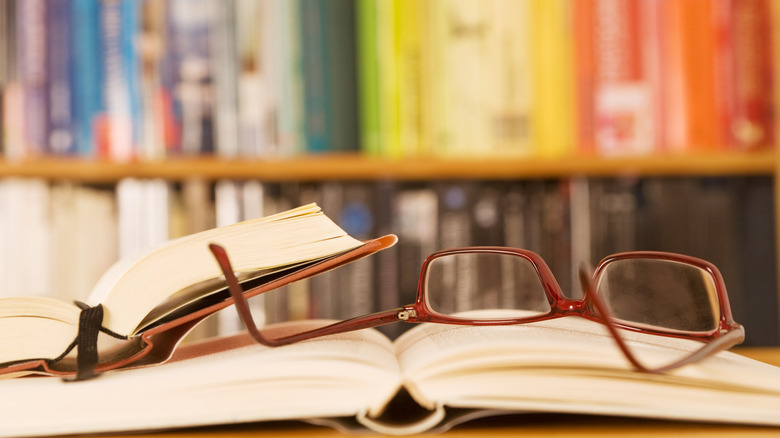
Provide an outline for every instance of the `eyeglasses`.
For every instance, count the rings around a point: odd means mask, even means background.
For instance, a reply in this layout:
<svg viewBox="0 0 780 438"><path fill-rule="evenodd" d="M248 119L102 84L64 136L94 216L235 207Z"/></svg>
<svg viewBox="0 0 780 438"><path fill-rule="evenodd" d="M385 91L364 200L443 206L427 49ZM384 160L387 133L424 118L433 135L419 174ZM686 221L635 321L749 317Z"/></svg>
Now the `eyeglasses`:
<svg viewBox="0 0 780 438"><path fill-rule="evenodd" d="M253 290L243 291L232 269L226 249L211 243L210 248L220 266L242 322L256 342L269 346L279 346L317 337L384 325L395 322L452 324L482 326L526 324L570 316L577 316L603 324L627 360L638 370L651 373L661 373L701 360L744 341L744 328L733 320L723 279L718 269L707 261L684 255L659 252L626 252L607 257L593 270L581 265L579 278L583 291L583 299L570 299L565 297L550 269L540 256L531 251L505 247L471 247L435 252L424 261L419 280L416 299L413 304L333 323L322 327L276 338L260 333L251 315L245 295L254 296ZM670 339L675 355L661 355L662 363L642 357L648 346L641 345L648 337Z"/></svg>

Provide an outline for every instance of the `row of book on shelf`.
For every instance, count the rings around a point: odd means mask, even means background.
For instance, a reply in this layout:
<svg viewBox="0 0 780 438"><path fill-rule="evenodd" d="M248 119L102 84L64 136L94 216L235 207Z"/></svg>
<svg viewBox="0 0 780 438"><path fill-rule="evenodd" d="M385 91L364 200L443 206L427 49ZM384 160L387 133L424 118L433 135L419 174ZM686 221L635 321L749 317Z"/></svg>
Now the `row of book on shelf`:
<svg viewBox="0 0 780 438"><path fill-rule="evenodd" d="M771 13L769 0L521 0L294 0L110 0L4 0L0 5L0 85L2 100L2 153L12 159L41 154L109 157L116 160L160 158L184 154L261 157L337 151L363 152L382 156L515 154L557 156L580 153L617 154L766 147L774 141Z"/></svg>
<svg viewBox="0 0 780 438"><path fill-rule="evenodd" d="M188 181L173 183L156 180L124 179L112 188L30 179L0 179L0 231L4 245L0 249L0 291L7 295L47 295L67 301L85 299L101 275L119 258L135 254L168 240L202 230L270 214L313 202L348 233L361 241L391 233L399 236L399 244L379 254L250 300L257 320L266 323L305 318L347 318L413 302L422 260L436 250L476 245L503 245L534 250L547 261L565 294L581 295L574 273L582 261L594 265L602 258L615 252L631 250L662 250L698 256L716 264L723 273L736 320L746 326L748 345L776 345L778 329L776 257L773 238L772 183L769 177L679 178L506 181L451 181L430 184L378 182L267 183L254 180ZM202 334L231 333L241 328L232 307L200 328ZM387 330L403 329L393 324Z"/></svg>

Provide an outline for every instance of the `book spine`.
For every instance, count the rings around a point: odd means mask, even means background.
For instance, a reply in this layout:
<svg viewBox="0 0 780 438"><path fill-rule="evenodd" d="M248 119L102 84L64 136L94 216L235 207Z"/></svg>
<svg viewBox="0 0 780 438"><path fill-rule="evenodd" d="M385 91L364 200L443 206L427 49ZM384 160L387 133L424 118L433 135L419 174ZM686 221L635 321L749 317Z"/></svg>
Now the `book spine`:
<svg viewBox="0 0 780 438"><path fill-rule="evenodd" d="M5 88L8 82L10 82L9 66L12 62L11 58L12 54L8 47L12 44L11 29L11 21L8 17L12 7L12 1L2 1L0 4L0 59L4 60L0 66L0 156L4 153L6 139L5 128L4 124L5 116L4 110L5 94Z"/></svg>
<svg viewBox="0 0 780 438"><path fill-rule="evenodd" d="M594 15L585 21L592 21L590 30L583 29L591 34L593 60L585 65L593 71L584 74L591 77L590 91L584 91L593 95L587 101L591 106L593 128L593 144L596 153L603 155L633 154L650 152L655 145L653 119L654 111L652 107L654 88L646 74L644 53L645 48L642 34L639 3L619 0L595 0L592 10L584 11L581 5L578 12Z"/></svg>
<svg viewBox="0 0 780 438"><path fill-rule="evenodd" d="M362 152L371 156L380 156L380 149L381 137L379 109L380 103L379 95L380 79L378 40L378 29L377 0L357 0L356 7L356 38L358 62L359 107L360 121L360 143Z"/></svg>
<svg viewBox="0 0 780 438"><path fill-rule="evenodd" d="M48 51L47 62L47 68L49 76L47 101L48 117L49 124L48 131L47 152L56 155L70 155L75 153L75 140L74 123L72 117L74 106L72 100L72 80L71 75L74 69L70 64L73 59L71 52L71 34L72 24L70 12L71 8L71 0L48 0L46 12L47 46Z"/></svg>
<svg viewBox="0 0 780 438"><path fill-rule="evenodd" d="M676 81L669 90L665 105L671 109L666 126L676 130L671 133L667 147L673 150L705 151L720 148L725 144L722 131L712 128L719 119L718 114L726 109L722 108L723 100L717 95L720 91L715 82L716 61L715 16L713 9L713 2L694 2L675 0L667 0L666 9L670 38L667 52L670 58L667 63L670 68L665 80Z"/></svg>
<svg viewBox="0 0 780 438"><path fill-rule="evenodd" d="M518 2L510 0L494 0L486 4L486 42L485 87L488 115L488 136L486 140L493 144L492 152L501 154L528 155L533 150L531 121L532 117L532 66L545 62L547 58L535 58L535 63L530 60L539 53L533 53L531 49L531 10L529 2ZM546 64L550 75L557 74L551 69L560 67ZM552 32L560 30L561 23L546 23L559 25ZM559 106L559 116L563 115ZM557 81L551 80L544 83L551 83ZM563 87L563 81L557 85ZM559 128L564 129L562 123Z"/></svg>
<svg viewBox="0 0 780 438"><path fill-rule="evenodd" d="M516 47L518 51L524 49L530 53L530 57L525 59L525 64L519 61L517 69L530 72L531 78L524 78L522 83L532 83L533 89L519 87L527 94L519 96L525 106L530 107L531 114L524 131L520 125L516 128L524 138L525 152L547 157L560 157L574 152L576 126L575 125L575 81L574 70L575 62L573 50L575 30L571 17L576 11L575 7L583 6L578 2L534 0L528 4L523 13L530 29L530 35L525 35L526 47ZM589 87L583 87L581 91L587 91ZM589 111L589 107L583 106L583 110ZM593 129L588 123L587 128ZM517 111L518 116L523 113Z"/></svg>
<svg viewBox="0 0 780 438"><path fill-rule="evenodd" d="M401 156L418 156L421 139L421 105L420 100L422 95L421 72L421 9L424 3L413 0L396 0L395 5L395 24L394 28L395 42L395 53L397 69L398 87L398 130L399 151Z"/></svg>
<svg viewBox="0 0 780 438"><path fill-rule="evenodd" d="M377 41L379 62L379 109L380 142L379 149L383 156L393 158L402 156L399 140L398 72L397 67L397 60L395 48L396 32L396 11L393 0L376 0L377 32Z"/></svg>
<svg viewBox="0 0 780 438"><path fill-rule="evenodd" d="M45 152L47 141L46 135L48 126L47 117L46 87L47 85L45 12L47 3L42 0L20 1L17 6L18 38L19 73L23 99L23 112L22 139L24 147L23 155L39 155Z"/></svg>
<svg viewBox="0 0 780 438"><path fill-rule="evenodd" d="M306 138L306 151L313 153L320 153L328 151L331 146L329 140L331 126L331 116L327 108L330 90L327 85L330 81L328 77L329 69L327 65L330 58L326 39L327 31L326 9L328 6L322 0L302 0L300 11L301 17L301 41L303 56L304 100L305 111L304 120L304 130Z"/></svg>
<svg viewBox="0 0 780 438"><path fill-rule="evenodd" d="M485 140L488 136L488 124L486 101L481 89L485 84L485 55L482 42L483 33L489 26L486 3L463 0L446 1L444 13L447 21L445 29L445 43L447 76L443 78L446 88L445 94L446 102L450 109L446 123L447 143L440 152L449 155L473 155L490 154L494 145Z"/></svg>
<svg viewBox="0 0 780 438"><path fill-rule="evenodd" d="M211 105L214 64L209 49L212 31L216 22L215 6L214 2L198 1L171 0L168 4L166 25L167 29L166 56L163 68L163 86L166 100L170 98L170 104L166 103L171 122L166 137L170 144L170 150L174 153L188 155L213 152L214 148L213 125L214 113Z"/></svg>
<svg viewBox="0 0 780 438"><path fill-rule="evenodd" d="M280 75L280 100L278 120L278 132L279 156L291 156L302 152L303 138L302 140L303 108L302 96L303 82L301 65L300 28L300 22L298 18L300 4L299 0L289 0L280 2L280 17L281 23L280 45L281 59L277 60Z"/></svg>
<svg viewBox="0 0 780 438"><path fill-rule="evenodd" d="M96 155L96 120L103 108L102 89L99 85L102 67L100 63L99 44L99 13L98 3L90 0L72 0L70 18L72 23L71 44L71 80L70 89L72 94L73 110L73 119L75 123L75 151L77 155L85 157Z"/></svg>
<svg viewBox="0 0 780 438"><path fill-rule="evenodd" d="M261 40L259 47L260 72L263 79L263 85L259 99L261 103L260 120L263 148L265 156L279 156L278 120L280 108L280 89L282 77L279 66L282 62L283 54L280 47L281 36L282 6L279 0L264 0L261 4L261 14L260 18Z"/></svg>
<svg viewBox="0 0 780 438"><path fill-rule="evenodd" d="M357 81L357 71L355 38L356 34L355 25L355 5L354 0L323 0L326 17L324 31L327 57L324 61L325 79L327 90L324 101L328 117L327 121L330 125L328 138L329 150L343 152L354 152L358 150L359 142L358 134L357 93L356 87Z"/></svg>
<svg viewBox="0 0 780 438"><path fill-rule="evenodd" d="M231 1L226 0L219 0L216 5L217 18L211 44L215 55L214 70L216 112L215 117L215 132L216 136L215 153L221 157L230 158L236 157L239 153L238 118L237 112L238 104L238 94L235 79L238 74L237 69L238 59L236 51L236 35L234 31L236 27L236 12Z"/></svg>
<svg viewBox="0 0 780 438"><path fill-rule="evenodd" d="M719 30L726 35L727 42L718 41L718 46L724 50L718 50L719 70L718 78L725 81L717 87L727 92L728 108L724 122L726 142L734 149L750 149L771 147L775 139L773 117L773 90L775 86L772 71L772 55L770 9L769 0L724 0L715 4L721 9L719 16Z"/></svg>
<svg viewBox="0 0 780 438"><path fill-rule="evenodd" d="M593 91L596 86L596 59L593 29L595 25L594 9L596 0L582 0L573 2L572 8L574 45L574 63L576 107L576 134L577 152L587 156L595 153L595 127L594 96Z"/></svg>
<svg viewBox="0 0 780 438"><path fill-rule="evenodd" d="M120 0L120 44L122 64L122 74L125 79L128 100L127 109L128 136L124 143L126 150L120 153L120 159L137 157L140 140L143 135L143 118L141 96L141 67L140 52L137 41L141 34L140 9L140 3L135 0Z"/></svg>
<svg viewBox="0 0 780 438"><path fill-rule="evenodd" d="M96 128L97 152L99 156L118 161L126 161L135 158L134 137L134 114L137 109L137 65L135 51L132 47L132 37L136 31L135 3L128 0L101 0L99 8L101 69L102 75L100 81L102 87L104 103L104 111L99 115Z"/></svg>

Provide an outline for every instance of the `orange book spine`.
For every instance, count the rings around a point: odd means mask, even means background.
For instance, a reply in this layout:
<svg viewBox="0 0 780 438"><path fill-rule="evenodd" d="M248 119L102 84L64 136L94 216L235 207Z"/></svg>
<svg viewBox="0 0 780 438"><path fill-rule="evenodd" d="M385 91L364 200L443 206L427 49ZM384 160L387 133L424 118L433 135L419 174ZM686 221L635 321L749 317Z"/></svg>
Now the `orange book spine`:
<svg viewBox="0 0 780 438"><path fill-rule="evenodd" d="M578 152L586 155L595 153L595 138L594 134L595 118L593 101L596 78L596 65L593 29L595 25L594 20L595 16L594 11L596 0L580 0L572 2L574 46L575 89L576 97L576 139Z"/></svg>
<svg viewBox="0 0 780 438"><path fill-rule="evenodd" d="M670 92L680 92L682 102L675 102L681 106L679 113L685 123L682 133L682 137L672 138L669 146L675 150L704 151L724 148L725 140L722 130L718 129L718 121L722 119L723 101L715 80L717 43L716 34L714 2L709 0L669 0L670 33L674 36L669 43L678 45L669 49L672 56L678 56L671 63L680 69L669 74L679 74L680 88Z"/></svg>

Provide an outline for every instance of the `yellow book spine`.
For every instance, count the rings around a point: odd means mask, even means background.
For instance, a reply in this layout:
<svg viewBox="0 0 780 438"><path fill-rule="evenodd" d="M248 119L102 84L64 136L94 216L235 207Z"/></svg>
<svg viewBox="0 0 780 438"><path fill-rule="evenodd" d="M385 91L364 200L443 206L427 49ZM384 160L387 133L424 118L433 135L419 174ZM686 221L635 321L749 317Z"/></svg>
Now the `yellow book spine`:
<svg viewBox="0 0 780 438"><path fill-rule="evenodd" d="M533 99L532 132L534 144L534 153L539 156L550 157L558 157L572 154L574 150L574 104L573 47L570 0L531 0L530 24L532 31L532 70L534 95Z"/></svg>

